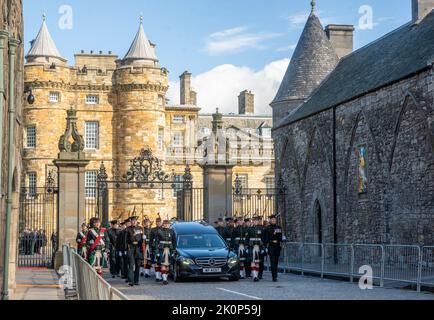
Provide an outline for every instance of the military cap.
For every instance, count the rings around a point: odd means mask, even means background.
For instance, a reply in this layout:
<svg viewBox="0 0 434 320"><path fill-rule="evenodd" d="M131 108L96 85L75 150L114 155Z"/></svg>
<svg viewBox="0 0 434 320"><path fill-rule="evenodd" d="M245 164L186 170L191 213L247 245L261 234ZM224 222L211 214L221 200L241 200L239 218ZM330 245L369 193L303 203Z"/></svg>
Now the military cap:
<svg viewBox="0 0 434 320"><path fill-rule="evenodd" d="M226 223L227 222L235 220L231 217L229 217L225 218Z"/></svg>
<svg viewBox="0 0 434 320"><path fill-rule="evenodd" d="M171 222L167 219L164 219L163 222L163 224L166 224Z"/></svg>
<svg viewBox="0 0 434 320"><path fill-rule="evenodd" d="M219 218L218 217L217 222L223 222L224 221L223 218Z"/></svg>
<svg viewBox="0 0 434 320"><path fill-rule="evenodd" d="M250 218L246 218L245 217L244 222L249 222L252 220Z"/></svg>
<svg viewBox="0 0 434 320"><path fill-rule="evenodd" d="M124 223L127 223L131 221L131 220L132 219L128 218L124 220Z"/></svg>
<svg viewBox="0 0 434 320"><path fill-rule="evenodd" d="M161 221L161 219L162 218L158 217L156 219L157 223L159 221Z"/></svg>
<svg viewBox="0 0 434 320"><path fill-rule="evenodd" d="M115 225L113 224L118 224L118 220L112 220L111 222L110 220L110 224Z"/></svg>
<svg viewBox="0 0 434 320"><path fill-rule="evenodd" d="M128 219L131 221L137 221L138 217L136 216L132 216Z"/></svg>
<svg viewBox="0 0 434 320"><path fill-rule="evenodd" d="M277 218L276 215L271 215L267 218L272 219Z"/></svg>

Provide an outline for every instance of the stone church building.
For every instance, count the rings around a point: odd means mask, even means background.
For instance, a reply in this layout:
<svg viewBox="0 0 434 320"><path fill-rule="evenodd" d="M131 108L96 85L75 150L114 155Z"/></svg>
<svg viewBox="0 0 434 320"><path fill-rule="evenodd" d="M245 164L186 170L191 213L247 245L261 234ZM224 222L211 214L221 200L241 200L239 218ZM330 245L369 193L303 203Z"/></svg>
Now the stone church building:
<svg viewBox="0 0 434 320"><path fill-rule="evenodd" d="M287 190L285 215L289 241L332 243L353 243L434 244L434 19L434 0L413 0L411 21L377 40L353 52L353 26L329 25L324 30L312 4L312 10L276 97L271 104L275 121L273 130L276 152L276 178L282 178Z"/></svg>

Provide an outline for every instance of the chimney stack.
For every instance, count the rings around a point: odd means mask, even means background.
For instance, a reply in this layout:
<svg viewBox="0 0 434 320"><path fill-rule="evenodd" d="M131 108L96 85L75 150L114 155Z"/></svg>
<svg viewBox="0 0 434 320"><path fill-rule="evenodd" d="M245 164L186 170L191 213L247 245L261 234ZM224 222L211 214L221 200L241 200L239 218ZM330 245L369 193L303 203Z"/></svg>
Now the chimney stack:
<svg viewBox="0 0 434 320"><path fill-rule="evenodd" d="M412 0L412 22L414 23L418 23L426 17L434 8L434 0Z"/></svg>
<svg viewBox="0 0 434 320"><path fill-rule="evenodd" d="M245 90L240 93L238 97L239 113L240 115L253 114L254 114L254 95L251 91L247 90Z"/></svg>
<svg viewBox="0 0 434 320"><path fill-rule="evenodd" d="M191 84L191 78L192 74L187 71L185 71L180 77L180 104L183 105L196 105L197 103L197 93L192 89Z"/></svg>
<svg viewBox="0 0 434 320"><path fill-rule="evenodd" d="M355 29L353 25L340 25L333 24L326 26L325 31L328 38L332 44L338 57L341 58L353 52L353 34Z"/></svg>

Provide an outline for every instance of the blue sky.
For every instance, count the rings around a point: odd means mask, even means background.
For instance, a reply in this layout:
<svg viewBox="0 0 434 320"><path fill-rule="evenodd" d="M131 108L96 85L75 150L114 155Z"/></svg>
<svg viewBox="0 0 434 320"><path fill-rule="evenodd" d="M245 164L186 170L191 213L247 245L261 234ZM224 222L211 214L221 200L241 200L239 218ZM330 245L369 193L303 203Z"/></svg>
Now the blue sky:
<svg viewBox="0 0 434 320"><path fill-rule="evenodd" d="M257 99L261 113L268 113L267 105L292 54L310 9L310 0L125 0L121 1L111 0L24 0L25 34L25 50L29 49L28 42L36 36L40 26L42 13L45 9L47 13L47 24L61 54L73 65L73 54L81 50L98 52L110 50L122 57L126 52L137 30L140 13L143 13L145 30L151 41L157 44L157 52L161 65L169 69L172 89L168 94L173 100L177 99L177 78L185 69L196 75L193 81L206 112L217 106L230 113L236 107L236 93L239 88L256 90ZM373 28L366 30L357 29L355 33L355 47L358 48L374 40L410 20L411 14L411 0L317 0L317 10L324 26L329 23L358 24L360 17L359 8L365 4L373 9ZM62 16L58 9L63 5L69 5L72 9L72 29L63 29L59 28L59 20ZM254 81L260 81L264 78L274 82L270 88L264 88ZM240 76L236 84L230 85L230 80L225 78L224 73L227 77L234 78L234 73ZM204 83L221 81L217 84ZM231 86L230 90L221 87Z"/></svg>

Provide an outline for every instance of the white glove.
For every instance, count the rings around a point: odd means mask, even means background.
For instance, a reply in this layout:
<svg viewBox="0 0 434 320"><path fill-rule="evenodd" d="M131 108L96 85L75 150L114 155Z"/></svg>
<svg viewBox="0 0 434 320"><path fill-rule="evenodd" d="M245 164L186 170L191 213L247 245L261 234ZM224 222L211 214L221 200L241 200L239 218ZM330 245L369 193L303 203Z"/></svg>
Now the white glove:
<svg viewBox="0 0 434 320"><path fill-rule="evenodd" d="M287 240L286 236L283 235L282 237L282 241L286 241Z"/></svg>

